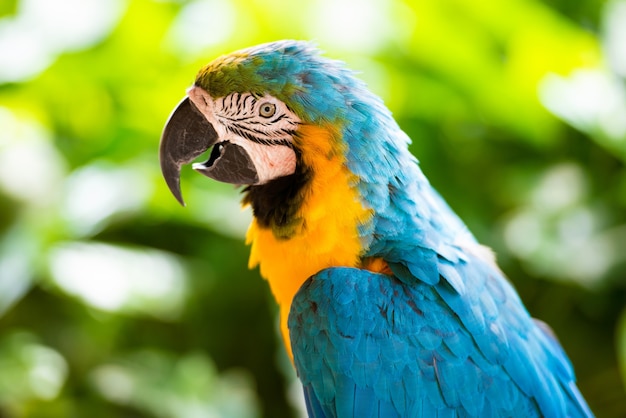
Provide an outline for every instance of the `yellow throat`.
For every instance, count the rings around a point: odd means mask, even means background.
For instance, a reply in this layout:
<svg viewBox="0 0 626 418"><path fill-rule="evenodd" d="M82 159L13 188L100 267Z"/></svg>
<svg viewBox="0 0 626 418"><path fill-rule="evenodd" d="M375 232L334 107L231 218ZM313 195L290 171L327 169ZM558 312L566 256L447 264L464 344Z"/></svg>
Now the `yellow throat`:
<svg viewBox="0 0 626 418"><path fill-rule="evenodd" d="M300 129L297 144L302 154L302 161L310 168L313 175L305 190L305 196L298 215L303 219L302 227L290 238L277 238L271 228L263 228L254 219L247 232L247 243L251 244L249 267L253 268L259 265L261 275L268 280L272 292L280 307L280 319L281 329L287 350L291 357L291 347L287 322L292 300L298 290L309 277L326 268L339 266L350 267L359 267L362 248L358 232L359 225L367 223L371 216L371 211L362 206L354 189L354 175L349 172L344 163L345 159L342 153L337 152L337 132L330 129L304 125Z"/></svg>

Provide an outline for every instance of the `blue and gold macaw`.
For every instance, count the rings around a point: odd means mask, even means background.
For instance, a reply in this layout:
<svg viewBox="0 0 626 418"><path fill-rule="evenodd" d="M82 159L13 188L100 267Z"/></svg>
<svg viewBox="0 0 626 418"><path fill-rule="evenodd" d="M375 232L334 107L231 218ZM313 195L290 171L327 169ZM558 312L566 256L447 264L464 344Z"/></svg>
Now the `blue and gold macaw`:
<svg viewBox="0 0 626 418"><path fill-rule="evenodd" d="M209 160L192 165L195 170L215 180L244 186L243 203L251 206L254 215L246 239L251 246L250 267L259 266L280 307L282 333L303 386L309 417L586 417L593 416L577 388L571 363L548 327L530 317L515 291L498 268L490 251L481 246L431 186L408 150L409 140L381 101L341 63L323 57L308 42L282 41L257 46L215 59L201 70L186 97L173 112L163 132L160 148L161 169L173 194L183 203L179 182L180 168L211 148Z"/></svg>

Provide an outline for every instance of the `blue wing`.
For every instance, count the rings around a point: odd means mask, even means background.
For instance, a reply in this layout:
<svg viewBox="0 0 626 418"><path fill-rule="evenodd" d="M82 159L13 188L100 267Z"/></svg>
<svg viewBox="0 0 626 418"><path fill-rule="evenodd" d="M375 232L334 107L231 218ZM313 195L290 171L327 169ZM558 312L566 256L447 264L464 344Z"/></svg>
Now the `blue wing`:
<svg viewBox="0 0 626 418"><path fill-rule="evenodd" d="M401 265L392 266L396 277L352 268L333 268L322 271L308 280L294 298L289 319L289 325L295 364L303 385L310 417L364 418L419 417L588 417L592 414L577 389L571 365L559 344L530 317L513 289L496 269L476 258L450 266L464 279L465 287L462 295L443 278L433 285L418 280L406 281Z"/></svg>

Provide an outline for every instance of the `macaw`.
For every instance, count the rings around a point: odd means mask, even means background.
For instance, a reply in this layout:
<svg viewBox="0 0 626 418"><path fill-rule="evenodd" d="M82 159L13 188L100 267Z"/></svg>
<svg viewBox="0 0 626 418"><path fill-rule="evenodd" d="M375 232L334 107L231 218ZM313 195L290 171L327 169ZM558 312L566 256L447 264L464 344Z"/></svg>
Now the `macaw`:
<svg viewBox="0 0 626 418"><path fill-rule="evenodd" d="M259 266L279 306L281 331L303 387L309 417L371 418L412 417L588 417L593 415L576 385L572 365L548 326L532 318L497 265L490 251L480 245L428 181L407 146L410 141L384 105L343 63L326 58L309 42L281 41L252 47L215 59L199 71L194 83L167 121L160 143L160 166L170 190L181 203L180 168L211 148L209 160L193 164L195 170L211 179L243 186L243 203L252 207L253 217L246 240L251 245L249 267Z"/></svg>

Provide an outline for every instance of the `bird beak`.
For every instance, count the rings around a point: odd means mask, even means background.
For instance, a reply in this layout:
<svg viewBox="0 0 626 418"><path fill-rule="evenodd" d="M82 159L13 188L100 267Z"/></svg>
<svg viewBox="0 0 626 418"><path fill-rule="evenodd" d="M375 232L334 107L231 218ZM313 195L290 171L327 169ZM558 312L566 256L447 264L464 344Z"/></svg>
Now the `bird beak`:
<svg viewBox="0 0 626 418"><path fill-rule="evenodd" d="M185 205L180 188L180 173L182 165L189 163L207 150L218 141L218 135L216 131L190 100L187 96L178 105L170 116L165 126L161 137L159 155L162 174L170 190L175 197L183 206Z"/></svg>
<svg viewBox="0 0 626 418"><path fill-rule="evenodd" d="M206 176L219 181L236 184L255 184L260 180L253 161L247 151L242 146L226 141L221 142L218 133L189 97L185 97L178 105L172 113L164 128L161 139L159 156L162 174L171 192L181 204L185 206L180 187L180 173L182 165L189 163L213 146L209 159L205 162L192 164L195 170Z"/></svg>

